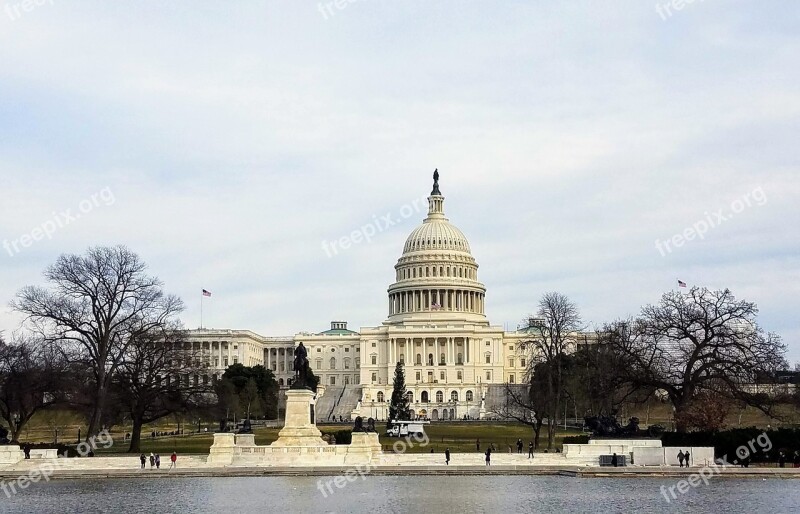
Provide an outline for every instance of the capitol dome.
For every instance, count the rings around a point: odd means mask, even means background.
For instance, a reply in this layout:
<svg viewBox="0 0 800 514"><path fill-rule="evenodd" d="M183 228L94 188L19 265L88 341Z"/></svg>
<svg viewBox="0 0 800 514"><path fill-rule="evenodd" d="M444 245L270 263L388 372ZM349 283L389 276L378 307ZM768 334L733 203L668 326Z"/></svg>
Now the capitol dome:
<svg viewBox="0 0 800 514"><path fill-rule="evenodd" d="M396 282L389 287L389 323L414 321L431 322L435 320L458 321L487 324L484 313L485 288L477 279L478 264L472 256L469 243L465 235L445 217L443 208L444 198L439 190L438 169L434 174L434 187L428 199L429 207L428 215L420 226L414 229L408 237L403 248L403 253L395 266Z"/></svg>
<svg viewBox="0 0 800 514"><path fill-rule="evenodd" d="M470 253L470 249L468 241L462 232L445 218L441 219L432 219L428 218L420 226L413 230L407 239L404 248L404 253L416 251L439 250L450 250Z"/></svg>

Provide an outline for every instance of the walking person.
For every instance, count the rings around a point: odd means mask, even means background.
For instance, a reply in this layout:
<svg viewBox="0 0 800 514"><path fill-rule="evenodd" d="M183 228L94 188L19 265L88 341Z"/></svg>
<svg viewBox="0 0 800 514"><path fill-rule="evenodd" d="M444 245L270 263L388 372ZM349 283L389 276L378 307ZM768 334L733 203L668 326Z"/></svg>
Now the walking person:
<svg viewBox="0 0 800 514"><path fill-rule="evenodd" d="M151 469L154 468L155 464L155 457L152 451L149 457L150 467Z"/></svg>
<svg viewBox="0 0 800 514"><path fill-rule="evenodd" d="M529 459L533 459L534 457L534 446L533 441L531 441L529 442L528 453L528 457Z"/></svg>
<svg viewBox="0 0 800 514"><path fill-rule="evenodd" d="M492 449L488 447L485 453L485 462L486 466L490 466L491 457Z"/></svg>
<svg viewBox="0 0 800 514"><path fill-rule="evenodd" d="M618 465L618 458L616 453L613 453L611 460L611 464L613 467L617 467Z"/></svg>
<svg viewBox="0 0 800 514"><path fill-rule="evenodd" d="M682 469L683 465L685 456L682 450L679 450L677 456L679 463L679 465Z"/></svg>
<svg viewBox="0 0 800 514"><path fill-rule="evenodd" d="M155 455L155 460L156 468L159 469L160 469L160 455L158 454Z"/></svg>
<svg viewBox="0 0 800 514"><path fill-rule="evenodd" d="M450 451L447 447L445 451L446 465L449 465L450 459Z"/></svg>
<svg viewBox="0 0 800 514"><path fill-rule="evenodd" d="M523 443L520 437L517 442L517 453L520 454L522 453L523 447Z"/></svg>
<svg viewBox="0 0 800 514"><path fill-rule="evenodd" d="M691 467L690 466L690 454L688 450L687 450L684 455L684 460L687 468Z"/></svg>
<svg viewBox="0 0 800 514"><path fill-rule="evenodd" d="M146 457L144 453L143 452L140 456L141 469L145 469L146 459Z"/></svg>
<svg viewBox="0 0 800 514"><path fill-rule="evenodd" d="M177 455L175 451L171 454L170 461L171 459L170 469L169 467L170 470L177 467L176 464L177 459Z"/></svg>
<svg viewBox="0 0 800 514"><path fill-rule="evenodd" d="M482 451L480 449L480 439L476 439L476 451L478 452Z"/></svg>
<svg viewBox="0 0 800 514"><path fill-rule="evenodd" d="M793 458L793 467L796 468L800 468L800 451L795 450Z"/></svg>

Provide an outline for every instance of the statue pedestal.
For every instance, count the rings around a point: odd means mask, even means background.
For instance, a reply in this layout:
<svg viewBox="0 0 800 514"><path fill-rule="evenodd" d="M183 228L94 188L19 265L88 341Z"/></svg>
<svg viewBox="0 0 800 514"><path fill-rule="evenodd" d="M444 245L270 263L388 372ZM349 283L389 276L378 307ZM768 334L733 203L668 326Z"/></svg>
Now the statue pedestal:
<svg viewBox="0 0 800 514"><path fill-rule="evenodd" d="M219 465L232 465L235 453L235 435L232 433L214 433L214 441L210 449L207 463Z"/></svg>
<svg viewBox="0 0 800 514"><path fill-rule="evenodd" d="M24 453L21 449L19 445L14 445L10 444L0 446L0 464L15 464L23 460L24 460Z"/></svg>
<svg viewBox="0 0 800 514"><path fill-rule="evenodd" d="M287 398L285 424L279 433L279 438L270 446L297 446L306 447L329 446L326 442L322 440L321 434L312 419L314 393L310 390L300 389L291 389L286 392Z"/></svg>

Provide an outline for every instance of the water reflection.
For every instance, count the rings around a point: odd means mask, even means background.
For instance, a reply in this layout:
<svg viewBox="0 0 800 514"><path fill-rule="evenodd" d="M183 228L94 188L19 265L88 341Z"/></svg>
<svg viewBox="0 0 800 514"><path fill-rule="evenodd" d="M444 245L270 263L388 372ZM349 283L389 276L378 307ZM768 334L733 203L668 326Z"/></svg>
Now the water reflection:
<svg viewBox="0 0 800 514"><path fill-rule="evenodd" d="M344 487L338 488L332 477L205 478L115 479L75 481L56 481L33 485L10 498L0 492L0 512L60 513L71 512L175 513L198 512L214 513L269 512L306 513L349 512L401 513L444 512L450 514L494 512L524 513L561 512L678 512L685 513L754 512L794 512L800 504L800 492L794 480L768 479L716 479L707 486L701 486L669 504L660 493L661 485L672 486L675 479L614 479L525 476L375 476L350 482L339 480Z"/></svg>

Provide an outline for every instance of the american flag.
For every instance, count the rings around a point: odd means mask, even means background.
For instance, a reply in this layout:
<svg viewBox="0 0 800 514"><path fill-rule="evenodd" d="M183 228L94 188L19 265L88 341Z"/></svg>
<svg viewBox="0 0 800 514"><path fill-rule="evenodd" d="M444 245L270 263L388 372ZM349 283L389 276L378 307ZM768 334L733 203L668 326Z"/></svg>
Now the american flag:
<svg viewBox="0 0 800 514"><path fill-rule="evenodd" d="M687 284L679 279L677 280L679 288L680 287L687 287Z"/></svg>
<svg viewBox="0 0 800 514"><path fill-rule="evenodd" d="M209 291L205 289L202 289L202 296L207 297L211 297L212 295L213 294Z"/></svg>

